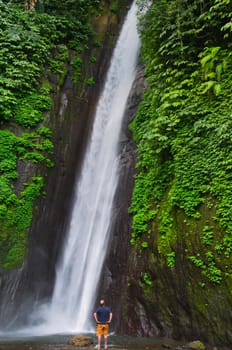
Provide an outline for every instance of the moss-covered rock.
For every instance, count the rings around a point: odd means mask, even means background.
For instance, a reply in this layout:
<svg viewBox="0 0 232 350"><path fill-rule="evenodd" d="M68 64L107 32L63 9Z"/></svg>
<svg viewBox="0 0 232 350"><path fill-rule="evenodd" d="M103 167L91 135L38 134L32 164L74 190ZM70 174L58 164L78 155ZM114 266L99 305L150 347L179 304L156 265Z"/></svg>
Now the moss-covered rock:
<svg viewBox="0 0 232 350"><path fill-rule="evenodd" d="M68 340L68 344L73 345L77 347L83 347L88 346L92 344L93 344L93 339L89 336L84 335L80 334L79 334L72 337ZM202 350L204 350L203 348Z"/></svg>

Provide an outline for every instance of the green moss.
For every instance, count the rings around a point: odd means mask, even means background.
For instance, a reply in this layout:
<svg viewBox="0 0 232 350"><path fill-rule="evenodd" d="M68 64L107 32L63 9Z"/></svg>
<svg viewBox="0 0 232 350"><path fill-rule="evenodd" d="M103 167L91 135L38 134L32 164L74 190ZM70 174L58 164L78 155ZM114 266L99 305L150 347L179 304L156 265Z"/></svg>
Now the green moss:
<svg viewBox="0 0 232 350"><path fill-rule="evenodd" d="M0 234L0 265L8 269L19 268L22 264L25 256L27 244L27 238L28 228L30 227L34 203L35 199L41 195L41 191L43 187L43 177L33 177L31 183L27 183L24 190L21 193L19 199L17 196L13 195L14 200L10 202L5 200L6 203L2 214L0 218L1 227Z"/></svg>

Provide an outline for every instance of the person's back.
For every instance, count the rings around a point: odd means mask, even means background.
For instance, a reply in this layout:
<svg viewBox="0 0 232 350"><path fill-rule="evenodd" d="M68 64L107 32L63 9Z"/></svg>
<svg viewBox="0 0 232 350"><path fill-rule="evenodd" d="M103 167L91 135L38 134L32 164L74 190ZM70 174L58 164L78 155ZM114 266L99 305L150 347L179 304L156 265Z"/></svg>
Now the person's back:
<svg viewBox="0 0 232 350"><path fill-rule="evenodd" d="M100 305L97 309L96 311L93 315L95 320L97 324L97 331L98 343L97 348L100 349L101 341L101 336L104 335L105 345L105 349L107 349L107 345L108 333L109 325L112 319L112 313L110 308L105 306L104 304L104 300L100 300Z"/></svg>
<svg viewBox="0 0 232 350"><path fill-rule="evenodd" d="M109 307L104 306L100 306L96 311L98 323L103 324L105 324L109 323L110 315L111 311Z"/></svg>

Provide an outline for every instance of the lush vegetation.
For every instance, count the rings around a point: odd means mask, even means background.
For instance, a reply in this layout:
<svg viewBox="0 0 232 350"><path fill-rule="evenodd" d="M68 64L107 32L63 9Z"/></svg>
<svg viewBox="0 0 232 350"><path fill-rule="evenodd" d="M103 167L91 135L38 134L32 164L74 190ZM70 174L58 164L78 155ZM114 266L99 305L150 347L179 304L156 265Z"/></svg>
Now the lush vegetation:
<svg viewBox="0 0 232 350"><path fill-rule="evenodd" d="M55 74L61 83L66 70L65 64L68 59L70 48L73 52L73 67L79 69L81 60L78 56L87 46L88 40L94 36L91 27L91 17L98 9L99 0L73 0L62 2L50 0L40 2L33 1L33 9L25 12L24 1L0 1L0 70L1 74L0 85L0 226L0 266L11 269L21 266L26 251L27 235L31 222L35 199L43 193L44 175L44 168L53 166L52 158L53 146L51 132L44 122L44 118L52 103L50 90L51 86L48 77Z"/></svg>
<svg viewBox="0 0 232 350"><path fill-rule="evenodd" d="M231 240L232 183L231 178L232 156L231 100L232 94L231 7L230 0L161 0L152 2L149 10L140 20L142 43L142 58L146 64L146 74L149 86L136 118L131 126L138 148L138 157L136 182L130 211L133 215L133 230L131 243L146 250L154 233L157 237L158 251L170 268L174 266L177 253L176 245L181 235L191 237L197 233L200 245L196 251L189 246L186 251L186 261L195 266L211 282L218 284L230 274ZM46 124L45 116L52 104L49 76L56 75L61 85L66 72L66 63L69 59L74 70L73 79L76 83L80 78L81 54L88 46L90 39L95 40L91 25L91 16L99 11L100 0L71 0L62 3L54 0L33 1L33 10L25 11L23 0L0 1L0 73L0 206L0 265L7 268L19 267L24 259L28 230L31 222L35 199L43 193L44 168L53 166L52 157L53 148L52 134ZM144 282L148 287L152 283L149 272L144 271ZM111 1L111 12L117 12L118 1ZM87 86L95 83L92 76L86 79ZM95 62L96 58L92 57L90 62ZM27 167L27 173L21 173ZM183 220L177 220L178 214Z"/></svg>
<svg viewBox="0 0 232 350"><path fill-rule="evenodd" d="M130 211L133 215L133 230L131 243L143 249L149 247L150 237L155 234L159 253L170 268L175 266L175 258L178 253L177 240L197 242L195 246L190 243L186 245L185 259L187 263L194 264L201 273L202 279L219 285L224 279L231 278L232 226L231 216L232 210L232 111L231 103L232 97L232 9L230 0L161 0L152 2L149 10L140 22L142 42L142 58L146 64L146 74L149 86L136 118L130 126L138 146L138 157L136 181ZM146 284L150 283L149 275L145 273Z"/></svg>

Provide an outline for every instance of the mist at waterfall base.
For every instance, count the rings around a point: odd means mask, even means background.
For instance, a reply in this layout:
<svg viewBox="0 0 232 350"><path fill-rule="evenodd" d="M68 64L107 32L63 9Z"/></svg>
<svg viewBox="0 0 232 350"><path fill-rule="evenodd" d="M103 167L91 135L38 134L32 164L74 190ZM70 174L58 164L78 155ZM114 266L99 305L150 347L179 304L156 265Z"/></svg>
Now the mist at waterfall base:
<svg viewBox="0 0 232 350"><path fill-rule="evenodd" d="M91 332L95 330L92 317L100 276L106 253L109 239L109 231L113 201L118 179L118 143L127 99L134 79L140 46L136 25L136 18L137 6L133 4L127 15L112 57L104 88L97 107L92 133L86 153L81 175L76 185L74 206L72 212L70 225L66 240L64 244L62 257L58 263L56 274L56 280L53 295L49 303L37 306L31 312L30 325L12 332L11 336L36 336L48 334L69 334L79 332Z"/></svg>

